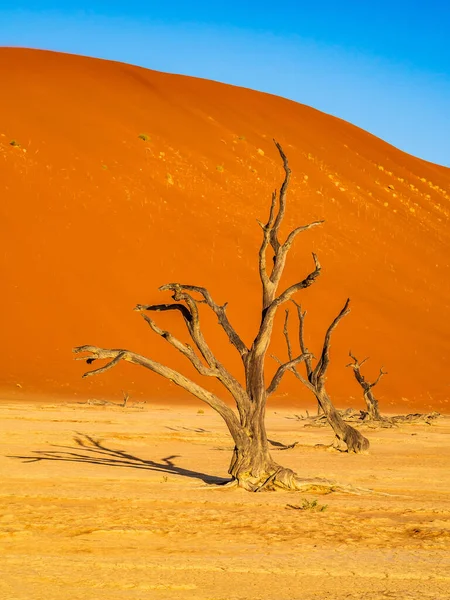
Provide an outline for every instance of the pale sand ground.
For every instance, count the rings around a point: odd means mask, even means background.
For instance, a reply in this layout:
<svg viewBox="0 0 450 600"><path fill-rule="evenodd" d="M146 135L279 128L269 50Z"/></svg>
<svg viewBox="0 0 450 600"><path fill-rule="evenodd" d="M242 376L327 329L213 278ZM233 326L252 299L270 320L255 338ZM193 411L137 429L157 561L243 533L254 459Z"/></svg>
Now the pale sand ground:
<svg viewBox="0 0 450 600"><path fill-rule="evenodd" d="M323 476L395 495L350 496L336 493L318 497L319 503L329 505L323 513L286 510L287 503L299 503L306 494L280 493L253 494L239 490L205 489L205 482L225 476L232 446L220 419L206 408L205 414L197 414L198 407L164 407L122 408L48 404L32 405L5 403L1 405L0 447L1 498L0 513L0 599L11 600L112 600L121 599L276 600L412 598L450 598L450 418L442 418L433 426L419 425L367 432L373 447L369 456L345 455L315 448L313 444L332 441L329 430L302 427L287 409L268 412L269 437L288 444L298 439L302 444L289 451L274 450L275 459L307 476ZM105 450L90 446L85 435L100 440ZM39 456L53 460L32 461Z"/></svg>

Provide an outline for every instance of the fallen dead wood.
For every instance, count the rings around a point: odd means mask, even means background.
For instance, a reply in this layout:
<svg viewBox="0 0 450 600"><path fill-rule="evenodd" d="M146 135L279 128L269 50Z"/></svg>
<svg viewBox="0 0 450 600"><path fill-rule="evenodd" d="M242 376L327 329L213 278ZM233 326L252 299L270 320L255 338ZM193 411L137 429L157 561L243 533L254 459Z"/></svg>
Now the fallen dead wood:
<svg viewBox="0 0 450 600"><path fill-rule="evenodd" d="M396 427L399 424L417 424L424 423L430 425L441 416L439 412L434 411L429 413L414 413L403 415L384 416L382 420L376 421L372 420L367 412L363 410L357 410L350 408L337 411L342 420L351 423L356 426L366 426L372 429ZM325 414L310 416L308 413L307 416L296 414L292 417L305 422L305 427L324 427L328 425L328 420Z"/></svg>

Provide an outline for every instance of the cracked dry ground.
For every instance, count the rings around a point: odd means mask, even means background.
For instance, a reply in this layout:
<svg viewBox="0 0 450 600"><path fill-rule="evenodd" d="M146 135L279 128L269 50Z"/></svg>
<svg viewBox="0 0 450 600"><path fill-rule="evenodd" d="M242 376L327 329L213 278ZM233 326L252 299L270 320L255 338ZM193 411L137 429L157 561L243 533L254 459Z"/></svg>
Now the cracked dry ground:
<svg viewBox="0 0 450 600"><path fill-rule="evenodd" d="M282 492L253 494L241 490L209 489L205 486L225 477L232 447L220 419L210 411L198 415L198 407L133 406L126 408L77 404L5 403L0 404L0 598L7 600L115 600L121 599L276 600L409 598L450 599L450 418L443 417L432 425L409 425L387 430L366 430L372 446L370 455L359 456L334 453L314 445L333 441L330 430L310 428L292 418L292 411L271 407L268 416L269 438L282 443L301 442L290 450L272 449L276 460L306 476L321 476L386 493L355 496L334 493L326 496ZM328 506L323 512L290 510L287 504L301 504L303 497Z"/></svg>

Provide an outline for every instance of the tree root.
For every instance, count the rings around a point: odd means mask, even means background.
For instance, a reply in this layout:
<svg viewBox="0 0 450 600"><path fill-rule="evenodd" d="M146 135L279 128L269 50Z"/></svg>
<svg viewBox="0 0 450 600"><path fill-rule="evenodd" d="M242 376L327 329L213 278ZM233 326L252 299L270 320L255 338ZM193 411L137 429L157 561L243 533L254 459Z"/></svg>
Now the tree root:
<svg viewBox="0 0 450 600"><path fill-rule="evenodd" d="M325 495L333 493L341 493L360 496L363 495L394 496L393 494L378 492L369 488L354 487L353 485L334 482L324 478L301 478L289 469L280 467L280 468L262 481L257 482L249 479L232 479L225 484L214 484L203 486L197 489L224 490L236 489L238 488L257 493L262 492L282 491L310 493L321 495Z"/></svg>
<svg viewBox="0 0 450 600"><path fill-rule="evenodd" d="M346 493L355 495L374 494L373 490L362 488L357 488L348 484L341 484L322 478L317 478L307 479L301 478L294 472L290 469L284 468L276 472L270 487L266 489L282 489L292 491L313 492L319 494L328 494L334 492Z"/></svg>
<svg viewBox="0 0 450 600"><path fill-rule="evenodd" d="M300 478L295 472L288 468L279 467L273 472L258 479L249 476L238 478L234 478L225 484L216 484L203 486L199 489L215 489L213 490L225 489L229 490L239 488L252 492L287 491L294 492L296 491L307 492L323 495L329 494L334 492L355 495L377 495L390 496L390 494L375 491L371 489L356 487L349 484L343 484L334 482L324 478Z"/></svg>
<svg viewBox="0 0 450 600"><path fill-rule="evenodd" d="M201 487L197 489L212 489L216 490L221 489L233 489L239 487L239 483L238 480L234 478L230 480L220 484L210 484L199 486Z"/></svg>

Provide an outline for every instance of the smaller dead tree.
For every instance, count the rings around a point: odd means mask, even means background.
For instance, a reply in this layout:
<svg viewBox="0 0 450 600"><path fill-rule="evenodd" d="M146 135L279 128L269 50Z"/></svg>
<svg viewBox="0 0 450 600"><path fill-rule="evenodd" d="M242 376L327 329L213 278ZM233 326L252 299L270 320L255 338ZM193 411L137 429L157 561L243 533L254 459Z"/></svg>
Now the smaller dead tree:
<svg viewBox="0 0 450 600"><path fill-rule="evenodd" d="M367 408L367 416L370 420L379 421L384 420L379 411L379 405L378 401L373 394L372 389L374 387L378 384L382 377L382 376L387 374L381 366L379 374L373 383L368 382L362 374L361 369L362 365L369 359L367 358L360 362L357 359L350 351L349 355L353 361L346 366L352 368L357 382L362 386L364 398Z"/></svg>
<svg viewBox="0 0 450 600"><path fill-rule="evenodd" d="M367 411L361 411L358 420L365 422L375 422L382 427L391 427L403 424L424 423L431 425L441 414L434 411L430 413L415 413L404 415L382 416L379 410L379 404L371 389L376 386L382 377L388 373L381 367L378 375L376 379L373 383L368 382L361 373L361 367L369 358L365 358L360 363L350 350L349 355L353 362L346 366L352 368L356 379L363 389L364 398L367 407Z"/></svg>
<svg viewBox="0 0 450 600"><path fill-rule="evenodd" d="M337 445L339 449L341 442L345 444L348 452L360 453L369 449L369 441L363 435L344 421L334 406L325 388L326 375L330 360L330 349L331 335L339 323L350 311L349 306L350 301L348 298L343 308L327 329L324 340L321 354L314 368L313 365L313 356L306 347L304 339L304 324L306 311L302 312L301 306L293 301L297 308L299 323L299 342L301 355L305 357L303 362L306 372L305 378L294 365L290 369L294 374L315 396L320 408L324 413L336 436ZM290 340L288 327L289 311L286 310L284 333L290 362L293 358L292 347Z"/></svg>

